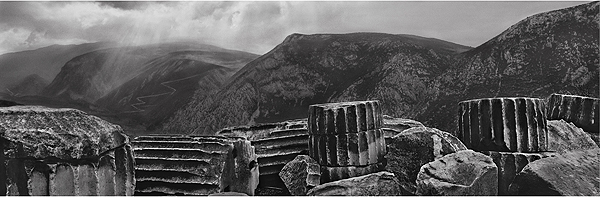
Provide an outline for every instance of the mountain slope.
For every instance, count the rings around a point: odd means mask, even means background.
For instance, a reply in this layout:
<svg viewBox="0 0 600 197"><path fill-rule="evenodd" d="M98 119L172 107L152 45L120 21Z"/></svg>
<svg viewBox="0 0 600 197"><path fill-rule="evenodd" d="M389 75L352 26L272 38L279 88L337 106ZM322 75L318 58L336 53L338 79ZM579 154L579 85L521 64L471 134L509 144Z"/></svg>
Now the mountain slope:
<svg viewBox="0 0 600 197"><path fill-rule="evenodd" d="M117 114L123 119L127 119L146 124L150 129L160 125L163 119L171 115L187 103L198 89L196 98L200 99L204 97L210 92L219 88L238 70L244 65L258 56L243 52L229 51L225 52L215 51L177 51L157 58L144 65L146 70L98 100L95 104Z"/></svg>
<svg viewBox="0 0 600 197"><path fill-rule="evenodd" d="M95 50L107 48L112 46L115 44L107 43L85 43L87 44L73 45L54 45L38 49L4 54L0 55L0 83L0 92L9 92L5 89L17 82L21 81L26 77L35 74L47 81L52 81L57 74L59 73L61 68L66 62L75 57Z"/></svg>
<svg viewBox="0 0 600 197"><path fill-rule="evenodd" d="M308 105L333 101L343 101L373 99L382 99L384 113L396 116L411 116L424 106L428 105L427 101L437 97L439 84L432 80L444 72L449 67L452 56L458 53L448 49L462 49L466 47L442 41L414 36L373 33L353 33L338 35L308 35L294 34L289 36L273 50L248 64L233 77L231 82L217 93L203 100L193 98L186 108L178 111L161 130L168 132L188 132L193 131L197 134L212 134L219 128L256 122L271 122L305 117ZM427 46L420 45L426 41Z"/></svg>
<svg viewBox="0 0 600 197"><path fill-rule="evenodd" d="M61 71L51 83L43 92L44 96L59 98L65 100L77 101L78 100L93 103L113 90L138 75L146 69L147 63L157 57L165 55L172 52L190 50L228 51L217 47L193 43L163 43L157 44L140 46L124 47L119 47L95 51L74 58L65 64Z"/></svg>
<svg viewBox="0 0 600 197"><path fill-rule="evenodd" d="M504 32L478 47L459 55L459 61L439 79L445 93L435 100L434 104L416 119L426 124L449 130L454 130L457 124L457 101L476 98L510 96L526 96L544 98L553 93L561 93L599 97L599 33L600 14L598 1L569 8L538 14L527 18L512 26Z"/></svg>
<svg viewBox="0 0 600 197"><path fill-rule="evenodd" d="M49 83L49 81L48 81L36 74L33 74L26 77L19 82L7 88L7 91L11 94L15 96L19 96L36 95L40 93Z"/></svg>

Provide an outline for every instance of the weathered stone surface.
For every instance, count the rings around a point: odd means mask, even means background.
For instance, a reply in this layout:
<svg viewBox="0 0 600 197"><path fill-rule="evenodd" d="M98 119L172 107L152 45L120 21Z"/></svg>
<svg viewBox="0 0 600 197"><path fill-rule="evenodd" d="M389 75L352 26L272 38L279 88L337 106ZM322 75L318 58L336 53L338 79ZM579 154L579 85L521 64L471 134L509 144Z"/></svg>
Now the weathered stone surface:
<svg viewBox="0 0 600 197"><path fill-rule="evenodd" d="M309 155L313 158L320 164L332 167L347 166L362 166L379 163L383 162L386 151L385 146L385 141L382 129L377 129L364 132L332 135L311 135L309 138Z"/></svg>
<svg viewBox="0 0 600 197"><path fill-rule="evenodd" d="M36 106L16 106L18 107L0 108L0 150L4 150L0 153L0 178L1 192L15 195L133 195L135 184L133 168L133 154L130 147L128 138L119 127L94 116L88 115L78 110L70 109L55 109Z"/></svg>
<svg viewBox="0 0 600 197"><path fill-rule="evenodd" d="M464 150L458 152L446 155L441 158L422 166L417 177L417 194L422 195L467 196L481 196L498 195L497 183L498 179L498 173L497 168L491 158L483 154L475 152L471 150Z"/></svg>
<svg viewBox="0 0 600 197"><path fill-rule="evenodd" d="M276 123L269 123L257 125L232 127L223 129L217 133L219 135L245 137L249 139L254 147L258 158L258 163L260 170L260 182L259 187L275 187L286 190L285 185L279 176L279 173L284 166L298 155L303 154L308 154L308 140L307 119L300 119L298 120L292 120Z"/></svg>
<svg viewBox="0 0 600 197"><path fill-rule="evenodd" d="M337 167L321 166L321 183L326 183L343 179L360 176L372 173L383 171L387 163L381 163L373 164L366 166L359 166Z"/></svg>
<svg viewBox="0 0 600 197"><path fill-rule="evenodd" d="M232 192L223 192L219 193L210 194L207 196L248 196L248 195L244 193Z"/></svg>
<svg viewBox="0 0 600 197"><path fill-rule="evenodd" d="M597 145L600 147L600 133L590 133L586 132L586 135L587 133L589 137L591 137L596 144Z"/></svg>
<svg viewBox="0 0 600 197"><path fill-rule="evenodd" d="M290 194L298 196L302 195L306 195L309 190L316 186L320 184L320 177L321 173L319 164L313 159L307 155L298 155L296 158L285 165L279 174L280 178L282 179L286 186Z"/></svg>
<svg viewBox="0 0 600 197"><path fill-rule="evenodd" d="M136 187L136 195L149 194L200 195L206 195L226 191L240 192L252 195L256 187L258 171L256 157L254 150L245 138L210 136L141 136L134 139L133 144L135 153Z"/></svg>
<svg viewBox="0 0 600 197"><path fill-rule="evenodd" d="M542 158L550 157L556 155L556 154L552 152L532 153L506 152L488 151L482 151L482 153L491 157L493 161L496 165L498 169L498 195L507 195L508 193L509 186L512 182L517 174L529 163Z"/></svg>
<svg viewBox="0 0 600 197"><path fill-rule="evenodd" d="M557 94L552 94L549 99L547 111L547 120L557 120L561 119L575 124L575 126L582 128L584 131L589 132L598 133L600 128L599 121L600 123L600 106L599 108L600 99L596 98L581 96Z"/></svg>
<svg viewBox="0 0 600 197"><path fill-rule="evenodd" d="M308 193L309 196L335 196L339 195L350 196L397 196L402 195L405 193L400 186L395 178L393 173L383 171L383 172L374 173L362 176L345 179L327 183L318 186L312 189Z"/></svg>
<svg viewBox="0 0 600 197"><path fill-rule="evenodd" d="M420 167L445 155L468 149L457 138L446 132L441 131L434 128L420 127L416 127L404 131L400 134L393 137L387 147L387 153L385 157L387 161L386 171L393 172L400 182L414 183L418 174ZM412 189L406 189L410 191Z"/></svg>
<svg viewBox="0 0 600 197"><path fill-rule="evenodd" d="M259 168L257 158L258 158L255 152L255 148L252 146L250 141L245 140L233 141L234 148L233 152L234 166L234 172L232 175L232 179L230 183L230 190L244 193L250 195L254 195L255 190L259 183Z"/></svg>
<svg viewBox="0 0 600 197"><path fill-rule="evenodd" d="M529 98L517 97L515 98L488 98L463 101L459 103L459 129L456 135L468 148L479 151L529 152L536 152L547 151L548 136L546 127L545 108L543 100L535 98Z"/></svg>
<svg viewBox="0 0 600 197"><path fill-rule="evenodd" d="M386 133L385 137L392 137L401 132L408 129L415 127L425 127L422 123L414 120L401 118L395 118L387 115L383 115L383 128L387 128L391 129L396 132L394 133L390 132L389 135Z"/></svg>
<svg viewBox="0 0 600 197"><path fill-rule="evenodd" d="M307 128L308 126L308 121L305 117L305 119L287 120L287 121L272 123L265 123L254 125L237 126L224 128L218 131L215 135L222 136L227 136L244 137L251 141L257 140L270 137L274 137L273 134L282 131L297 131L303 133L308 134Z"/></svg>
<svg viewBox="0 0 600 197"><path fill-rule="evenodd" d="M14 158L16 144L23 144L23 157L41 159L50 157L54 157L65 160L93 158L111 149L122 145L128 142L128 138L124 134L120 126L112 124L97 117L89 115L79 110L63 108L59 109L49 108L38 106L13 106L0 109L0 137L5 139L9 142L5 146L5 153L7 157Z"/></svg>
<svg viewBox="0 0 600 197"><path fill-rule="evenodd" d="M549 147L549 151L565 152L568 151L588 149L598 148L598 146L590 136L580 128L576 127L574 124L566 122L563 120L551 120L547 122L549 135Z"/></svg>
<svg viewBox="0 0 600 197"><path fill-rule="evenodd" d="M318 135L333 134L357 133L359 132L377 129L381 128L383 124L383 119L380 106L379 105L379 101L355 101L353 102L329 103L321 104L317 104L309 106L308 130L310 134L320 134Z"/></svg>
<svg viewBox="0 0 600 197"><path fill-rule="evenodd" d="M552 157L540 159L536 161L529 163L515 178L509 189L509 193L515 195L553 195L576 196L596 196L600 195L600 162L600 149L589 149L591 150L574 151Z"/></svg>

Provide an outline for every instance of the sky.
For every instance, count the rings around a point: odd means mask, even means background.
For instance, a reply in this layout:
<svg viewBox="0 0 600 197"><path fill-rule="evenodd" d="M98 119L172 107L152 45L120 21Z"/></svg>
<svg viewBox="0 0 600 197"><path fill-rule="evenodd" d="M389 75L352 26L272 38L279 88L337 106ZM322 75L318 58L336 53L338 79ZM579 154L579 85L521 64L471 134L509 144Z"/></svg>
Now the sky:
<svg viewBox="0 0 600 197"><path fill-rule="evenodd" d="M56 44L75 44L104 41L117 42L126 45L137 45L176 41L192 41L260 54L268 52L292 33L312 34L323 33L377 32L395 34L409 34L440 39L468 46L476 47L504 31L512 25L534 14L579 5L587 2L565 1L471 1L463 2L441 1L253 1L223 1L109 2L76 1L62 2L27 2L0 1L0 54L25 50L29 50Z"/></svg>

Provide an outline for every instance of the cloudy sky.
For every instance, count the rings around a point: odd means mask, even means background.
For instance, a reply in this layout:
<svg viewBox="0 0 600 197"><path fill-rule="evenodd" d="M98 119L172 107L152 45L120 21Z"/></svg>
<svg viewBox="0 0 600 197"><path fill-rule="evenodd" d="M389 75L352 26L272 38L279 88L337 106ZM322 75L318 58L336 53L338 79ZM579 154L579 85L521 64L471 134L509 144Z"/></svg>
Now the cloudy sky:
<svg viewBox="0 0 600 197"><path fill-rule="evenodd" d="M275 1L264 2L248 1L208 2L204 1L166 2L87 2L0 2L0 54L11 52L38 48L54 44L74 44L103 41L112 41L132 45L172 41L191 40L259 54L266 53L291 33L315 34L320 33L379 32L397 34L411 34L441 39L469 46L477 46L497 35L515 23L533 14L568 7L585 3L572 1L562 2L555 1L549 2L489 2L420 2L336 1L324 2L290 1L279 2Z"/></svg>

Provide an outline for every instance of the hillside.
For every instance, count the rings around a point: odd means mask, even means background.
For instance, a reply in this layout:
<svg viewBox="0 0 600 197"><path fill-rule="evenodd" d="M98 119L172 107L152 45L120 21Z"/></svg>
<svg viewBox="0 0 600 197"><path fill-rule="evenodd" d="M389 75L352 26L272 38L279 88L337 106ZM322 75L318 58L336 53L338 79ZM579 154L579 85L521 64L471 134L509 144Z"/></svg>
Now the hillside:
<svg viewBox="0 0 600 197"><path fill-rule="evenodd" d="M569 8L538 14L527 18L512 26L504 32L472 50L460 54L457 63L438 79L442 85L443 92L424 113L416 118L425 124L453 131L457 125L456 114L458 110L457 101L476 98L510 96L525 96L545 98L552 93L574 94L595 97L599 97L599 40L599 26L600 20L599 7L600 3L594 2Z"/></svg>
<svg viewBox="0 0 600 197"><path fill-rule="evenodd" d="M36 74L32 74L28 76L27 76L17 83L12 85L7 88L6 89L8 93L14 96L21 96L36 95L40 93L49 83L49 81L48 81Z"/></svg>
<svg viewBox="0 0 600 197"><path fill-rule="evenodd" d="M97 101L96 105L107 109L123 119L136 122L142 123L151 128L161 124L164 118L169 116L187 103L197 90L195 97L199 99L204 98L209 92L219 89L238 69L258 56L249 53L232 51L180 51L170 53L152 60L143 66L147 69Z"/></svg>
<svg viewBox="0 0 600 197"><path fill-rule="evenodd" d="M377 99L382 100L384 113L399 117L410 117L417 113L439 94L439 84L433 80L451 66L452 56L468 47L437 40L414 36L373 33L334 34L303 35L299 34L292 34L271 51L248 64L234 76L229 84L213 95L204 99L194 97L187 107L177 112L161 130L172 133L188 133L193 131L197 134L210 134L223 127L259 122L272 122L305 117L309 105L323 102Z"/></svg>
<svg viewBox="0 0 600 197"><path fill-rule="evenodd" d="M76 57L67 62L62 68L60 73L56 77L44 90L42 94L45 96L59 98L64 100L81 101L93 103L113 90L146 70L149 61L172 52L194 50L204 50L225 51L223 49L209 45L205 45L194 43L164 43L140 46L118 47L91 52Z"/></svg>
<svg viewBox="0 0 600 197"><path fill-rule="evenodd" d="M7 88L21 81L25 78L34 74L49 82L53 80L55 76L59 73L62 67L66 62L75 57L89 52L110 47L115 44L102 42L100 43L89 43L77 45L54 45L38 49L4 54L0 55L0 84L0 92L8 93Z"/></svg>

